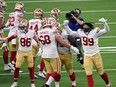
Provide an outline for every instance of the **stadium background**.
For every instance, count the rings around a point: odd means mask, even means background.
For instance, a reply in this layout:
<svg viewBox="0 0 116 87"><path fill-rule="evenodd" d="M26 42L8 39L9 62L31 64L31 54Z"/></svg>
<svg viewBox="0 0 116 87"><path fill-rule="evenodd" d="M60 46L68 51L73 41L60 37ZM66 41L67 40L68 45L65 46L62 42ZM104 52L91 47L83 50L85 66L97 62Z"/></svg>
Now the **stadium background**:
<svg viewBox="0 0 116 87"><path fill-rule="evenodd" d="M116 46L116 0L31 0L23 0L21 1L25 3L26 12L24 18L28 20L33 18L33 11L37 8L41 8L44 10L46 18L47 17L49 17L50 11L52 8L56 7L60 9L61 11L60 19L58 21L62 24L65 19L65 14L70 11L78 7L79 8L82 10L81 18L82 16L86 22L92 22L96 23L93 25L102 28L104 27L99 23L98 24L98 19L102 17L106 18L110 27L111 31L107 34L106 35L101 37L99 43L100 49L102 54L104 65L104 67L109 76L109 78L111 81L113 87L116 87ZM10 87L13 82L13 74L8 72L4 72L3 67L2 51L0 49L0 87ZM77 81L77 87L87 87L86 77L85 74L84 70L81 70L81 66L77 61L75 54L74 55L74 62L73 66L76 73ZM26 61L22 66L21 70L25 71L24 72L23 74L20 74L18 83L18 87L30 87L30 81L27 68ZM61 76L60 87L71 87L71 83L67 73L66 72L64 68L61 73ZM7 4L7 9L5 13L5 20L7 21L9 13L14 11L14 7L16 2L21 0L5 0ZM93 74L95 83L95 87L105 87L105 84L101 78L95 70L94 68ZM45 79L40 78L35 80L36 87L40 87L45 83ZM39 63L40 61L40 57L37 57L36 60L35 73L37 74L38 70L36 67ZM8 31L9 30L5 30L5 34L7 35ZM54 83L53 86L54 87Z"/></svg>

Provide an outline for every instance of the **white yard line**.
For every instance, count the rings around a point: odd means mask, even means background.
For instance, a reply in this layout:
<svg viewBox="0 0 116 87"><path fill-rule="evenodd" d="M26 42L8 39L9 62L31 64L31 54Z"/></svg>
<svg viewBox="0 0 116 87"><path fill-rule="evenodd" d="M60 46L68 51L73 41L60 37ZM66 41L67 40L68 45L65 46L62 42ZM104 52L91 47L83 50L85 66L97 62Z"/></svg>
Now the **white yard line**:
<svg viewBox="0 0 116 87"><path fill-rule="evenodd" d="M85 72L85 70L73 70L78 73L83 72ZM4 74L0 74L0 75L4 76L2 75L13 75L13 73L2 73ZM105 71L116 71L116 69L105 69ZM30 74L28 73L21 73L21 75ZM67 73L67 71L61 71L61 73ZM93 70L93 72L96 72L96 70ZM37 74L38 74L38 72L34 72Z"/></svg>
<svg viewBox="0 0 116 87"><path fill-rule="evenodd" d="M31 1L27 0L29 1L23 1L21 2L28 3L37 3L37 2L41 3L54 2L54 3L57 2L74 2L81 1L79 2L87 1L85 2L90 1L98 1L96 0L58 0L54 1L56 0L52 0L44 1L45 0L41 1L43 0L39 1L41 0L35 1ZM6 3L16 3L18 1L13 1L9 0L11 1L6 1Z"/></svg>
<svg viewBox="0 0 116 87"><path fill-rule="evenodd" d="M83 11L81 12L88 13L92 13L95 12L93 13L98 12L102 12L100 13L107 12L116 12L116 10L89 10L87 11ZM70 11L61 11L62 14L64 14ZM24 14L33 14L33 12L27 12ZM51 12L45 12L43 13L49 14ZM6 12L6 13L3 14L10 14Z"/></svg>

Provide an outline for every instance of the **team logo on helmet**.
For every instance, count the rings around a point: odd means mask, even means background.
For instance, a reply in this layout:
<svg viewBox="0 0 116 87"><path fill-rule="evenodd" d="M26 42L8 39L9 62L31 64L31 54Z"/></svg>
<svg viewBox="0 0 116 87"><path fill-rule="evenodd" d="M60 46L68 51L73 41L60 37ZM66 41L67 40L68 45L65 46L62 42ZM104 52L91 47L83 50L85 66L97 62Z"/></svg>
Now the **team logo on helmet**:
<svg viewBox="0 0 116 87"><path fill-rule="evenodd" d="M34 12L34 18L37 18L42 19L44 14L43 10L41 8L37 8Z"/></svg>
<svg viewBox="0 0 116 87"><path fill-rule="evenodd" d="M51 27L52 27L51 21L47 18L43 18L42 22L42 26L43 28L48 26Z"/></svg>
<svg viewBox="0 0 116 87"><path fill-rule="evenodd" d="M16 10L20 11L24 13L25 11L24 3L20 2L17 2L15 5L15 10Z"/></svg>
<svg viewBox="0 0 116 87"><path fill-rule="evenodd" d="M20 31L23 33L25 33L28 29L29 25L28 21L24 19L25 20L21 20L23 21L19 24L18 29Z"/></svg>
<svg viewBox="0 0 116 87"><path fill-rule="evenodd" d="M50 13L51 16L56 18L57 19L58 19L60 14L60 10L57 8L53 8L51 11L51 15Z"/></svg>

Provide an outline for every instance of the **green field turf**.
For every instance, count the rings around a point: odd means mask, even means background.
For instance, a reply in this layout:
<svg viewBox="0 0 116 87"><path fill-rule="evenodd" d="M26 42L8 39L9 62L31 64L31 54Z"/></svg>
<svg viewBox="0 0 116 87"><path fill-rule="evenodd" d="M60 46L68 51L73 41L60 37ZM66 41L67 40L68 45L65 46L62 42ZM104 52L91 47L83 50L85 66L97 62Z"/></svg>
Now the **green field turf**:
<svg viewBox="0 0 116 87"><path fill-rule="evenodd" d="M113 87L116 87L116 46L116 0L40 0L21 0L23 1L25 5L26 11L24 18L28 20L32 19L33 17L33 11L37 8L41 8L44 10L46 18L47 17L49 17L50 11L52 8L56 7L60 9L61 11L61 15L59 20L58 21L62 24L65 19L65 14L71 10L72 10L78 7L79 8L83 11L82 12L81 17L83 17L85 21L90 22L95 22L95 26L102 28L104 27L102 25L98 23L98 19L102 17L106 18L111 29L109 33L104 36L100 38L99 45L101 47L113 47L111 48L101 48L102 58L103 56L104 67L108 75ZM9 72L5 72L4 69L3 61L2 56L2 52L0 49L0 87L10 87L13 82L13 74ZM76 73L77 81L77 87L87 87L87 83L85 74L84 70L81 70L81 66L79 62L77 62L77 59L75 55L74 56L74 62L73 66ZM24 72L23 74L20 74L18 82L18 87L30 87L30 81L27 66L25 61L21 68ZM71 87L71 82L67 74L64 68L61 73L61 76L60 87ZM7 9L5 13L5 20L7 21L9 13L14 11L14 6L16 1L22 1L20 0L5 0L7 3ZM93 75L95 83L95 87L105 87L105 84L101 78L96 71L93 71ZM41 86L45 83L45 79L41 78L37 79L35 79L35 81L36 87L43 87ZM35 66L39 64L41 58L39 57L37 57ZM36 67L35 68L35 72L37 75L38 70ZM8 31L9 30L5 30L5 34L7 35ZM53 82L53 86L51 87L55 87Z"/></svg>

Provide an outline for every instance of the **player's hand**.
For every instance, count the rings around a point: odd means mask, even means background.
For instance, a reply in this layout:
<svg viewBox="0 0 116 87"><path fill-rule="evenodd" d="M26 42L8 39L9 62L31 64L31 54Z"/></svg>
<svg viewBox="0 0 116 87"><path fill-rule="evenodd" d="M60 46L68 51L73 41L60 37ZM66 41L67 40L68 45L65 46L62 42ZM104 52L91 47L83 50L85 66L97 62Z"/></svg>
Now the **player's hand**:
<svg viewBox="0 0 116 87"><path fill-rule="evenodd" d="M66 26L68 25L69 21L68 20L64 20L64 21L63 25Z"/></svg>
<svg viewBox="0 0 116 87"><path fill-rule="evenodd" d="M71 49L77 54L80 54L79 51L76 47L72 46L71 45Z"/></svg>
<svg viewBox="0 0 116 87"><path fill-rule="evenodd" d="M99 22L104 23L108 22L107 21L107 19L106 19L102 17L102 18L99 19Z"/></svg>

